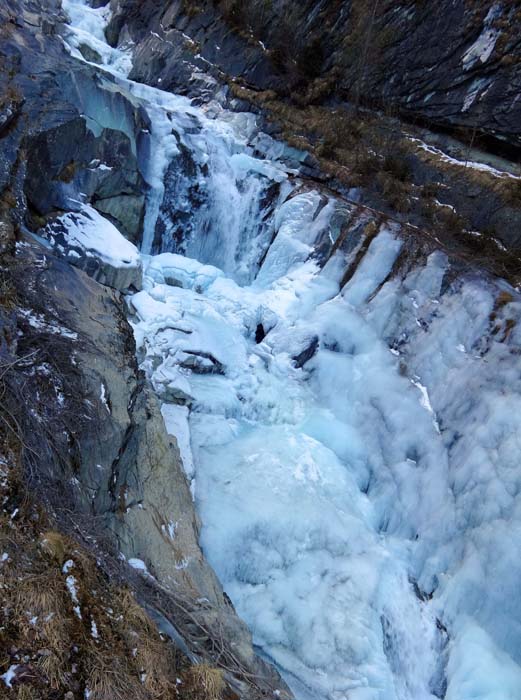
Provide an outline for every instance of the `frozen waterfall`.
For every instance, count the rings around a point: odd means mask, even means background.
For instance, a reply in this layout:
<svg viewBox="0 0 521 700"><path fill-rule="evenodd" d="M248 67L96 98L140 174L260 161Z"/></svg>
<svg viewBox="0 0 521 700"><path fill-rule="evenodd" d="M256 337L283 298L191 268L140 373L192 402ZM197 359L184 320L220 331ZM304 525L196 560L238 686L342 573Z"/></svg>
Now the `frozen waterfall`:
<svg viewBox="0 0 521 700"><path fill-rule="evenodd" d="M76 0L63 2L71 20L70 49L79 59L78 41L93 45L120 87L145 108L151 125L140 154L149 191L142 247L144 287L129 300L141 364L161 400L167 428L177 439L203 526L201 544L261 651L275 662L299 699L346 700L518 700L521 696L521 575L520 426L519 318L521 307L517 293L502 282L492 283L473 275L449 280L449 262L442 252L434 252L401 275L391 274L405 247L398 228L383 223L370 237L353 231L353 247L344 244L338 222L347 204L300 179L285 147L258 133L254 115L227 112L217 105L196 108L186 99L126 79L132 49L110 49L102 39L107 10L93 10Z"/></svg>

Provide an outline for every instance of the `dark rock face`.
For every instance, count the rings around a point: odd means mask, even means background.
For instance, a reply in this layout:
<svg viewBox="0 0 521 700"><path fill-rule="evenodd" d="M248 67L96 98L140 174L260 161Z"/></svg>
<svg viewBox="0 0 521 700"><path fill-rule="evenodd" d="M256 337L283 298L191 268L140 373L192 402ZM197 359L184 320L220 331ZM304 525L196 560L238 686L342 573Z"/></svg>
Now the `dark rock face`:
<svg viewBox="0 0 521 700"><path fill-rule="evenodd" d="M98 138L88 129L84 118L77 117L61 125L43 132L29 141L27 157L27 175L24 185L24 191L31 209L41 217L56 211L74 210L83 194L102 213L106 214L130 240L137 241L141 230L145 202L143 181L138 169L136 157L132 151L130 140L125 133L103 128Z"/></svg>
<svg viewBox="0 0 521 700"><path fill-rule="evenodd" d="M308 343L304 349L292 358L294 360L296 368L302 368L316 353L318 349L319 345L319 340L318 336L314 335L309 338Z"/></svg>
<svg viewBox="0 0 521 700"><path fill-rule="evenodd" d="M197 374L224 374L224 367L220 361L219 361L209 353L200 351L194 351L186 350L185 353L186 357L181 361L180 366Z"/></svg>
<svg viewBox="0 0 521 700"><path fill-rule="evenodd" d="M179 154L172 159L166 171L164 178L165 192L156 226L154 241L154 250L159 252L171 252L186 253L186 244L192 236L197 211L204 205L206 198L206 193L201 190L200 178L198 178L199 168L188 149L179 140Z"/></svg>
<svg viewBox="0 0 521 700"><path fill-rule="evenodd" d="M188 4L177 0L158 3L134 0L111 0L113 15L106 32L108 42L115 46L121 38L130 36L136 44L133 67L130 77L135 80L154 85L160 84L165 89L184 94L188 92L202 97L219 89L219 85L211 82L228 76L243 76L251 83L263 88L276 86L283 90L284 77L277 75L268 56L261 49L257 42L249 42L230 28L213 3L198 3L198 12L190 11Z"/></svg>
<svg viewBox="0 0 521 700"><path fill-rule="evenodd" d="M169 89L187 86L194 64L214 77L221 72L232 77L239 77L258 89L297 90L315 77L331 83L325 95L358 100L371 105L392 107L407 116L445 127L473 129L516 145L521 145L521 106L517 98L521 89L521 70L519 61L521 16L517 3L496 3L491 0L480 3L446 0L435 3L404 2L398 7L393 0L333 2L309 0L296 4L288 0L260 4L251 0L239 3L226 3L203 2L111 0L115 15L108 31L114 43L124 30L138 43L133 78L148 81L160 80ZM179 73L179 57L192 55L190 75ZM288 36L295 38L290 50Z"/></svg>
<svg viewBox="0 0 521 700"><path fill-rule="evenodd" d="M21 423L27 436L28 476L31 486L67 529L72 524L85 541L103 542L110 551L120 552L128 559L140 560L164 593L182 607L183 615L173 620L191 653L201 653L201 635L221 640L224 654L228 654L258 678L257 688L242 688L245 697L256 697L261 688L282 687L276 673L254 655L250 634L227 600L214 573L203 556L198 543L199 525L175 439L167 435L158 402L137 366L135 344L120 295L108 287L104 287L39 246L26 241L19 243L16 264L22 307L6 315L0 305L0 329L4 340L0 347L3 362L21 358L19 376L24 408Z"/></svg>
<svg viewBox="0 0 521 700"><path fill-rule="evenodd" d="M89 202L110 219L124 235L135 242L139 242L144 212L146 187L138 165L137 138L145 123L142 112L119 91L110 85L108 78L96 75L94 70L72 59L66 52L56 32L63 17L56 2L47 0L43 5L29 2L16 2L0 8L0 20L6 25L0 58L0 189L8 185L15 190L18 200L18 218L36 230L48 215L58 212L76 210L79 200Z"/></svg>

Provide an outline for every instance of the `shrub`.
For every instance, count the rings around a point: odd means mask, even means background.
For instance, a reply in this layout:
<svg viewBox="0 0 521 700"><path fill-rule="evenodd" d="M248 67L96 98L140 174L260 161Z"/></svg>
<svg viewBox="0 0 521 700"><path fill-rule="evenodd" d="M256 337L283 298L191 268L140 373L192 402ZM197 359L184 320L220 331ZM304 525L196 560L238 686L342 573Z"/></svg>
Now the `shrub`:
<svg viewBox="0 0 521 700"><path fill-rule="evenodd" d="M381 171L376 176L376 180L378 188L391 207L398 212L403 213L410 211L411 207L411 199L410 201L411 188L409 184L395 178L389 173L385 171Z"/></svg>
<svg viewBox="0 0 521 700"><path fill-rule="evenodd" d="M40 541L40 546L43 552L52 560L56 561L59 566L61 567L66 559L67 558L68 544L62 534L54 531L50 531L42 534Z"/></svg>
<svg viewBox="0 0 521 700"><path fill-rule="evenodd" d="M427 199L431 198L435 198L439 194L440 188L439 183L433 182L428 182L422 186L422 197Z"/></svg>
<svg viewBox="0 0 521 700"><path fill-rule="evenodd" d="M521 179L505 178L500 181L499 193L506 206L521 208Z"/></svg>
<svg viewBox="0 0 521 700"><path fill-rule="evenodd" d="M193 0L182 0L182 11L186 16L191 18L196 16L202 12L202 9L198 2L193 2Z"/></svg>
<svg viewBox="0 0 521 700"><path fill-rule="evenodd" d="M384 157L383 166L383 170L388 173L394 178L402 182L406 182L410 180L411 176L410 166L404 154L397 151L388 154Z"/></svg>

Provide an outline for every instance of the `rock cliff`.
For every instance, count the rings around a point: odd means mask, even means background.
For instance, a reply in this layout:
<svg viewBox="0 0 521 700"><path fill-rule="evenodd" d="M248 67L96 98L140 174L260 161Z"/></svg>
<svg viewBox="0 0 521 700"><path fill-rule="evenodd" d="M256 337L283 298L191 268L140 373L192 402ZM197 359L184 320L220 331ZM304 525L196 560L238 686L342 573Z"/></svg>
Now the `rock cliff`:
<svg viewBox="0 0 521 700"><path fill-rule="evenodd" d="M203 69L210 67L232 78L240 78L255 89L304 94L313 82L319 99L349 99L387 110L394 110L411 120L419 120L448 129L460 128L499 140L517 148L521 138L518 96L521 86L519 31L521 19L518 3L451 1L432 3L411 0L397 4L391 0L350 0L346 2L311 0L296 4L289 0L245 1L176 0L157 3L151 1L111 0L115 13L107 34L111 42L130 36L138 45L133 73L137 79L158 80L170 87L182 85L186 90L186 75L178 70L178 59L184 50L196 55Z"/></svg>
<svg viewBox="0 0 521 700"><path fill-rule="evenodd" d="M288 3L281 0L259 3L220 2L179 0L161 3L111 0L112 18L105 33L112 44L132 42L134 58L130 77L204 102L216 98L233 109L254 110L264 121L264 129L313 154L309 176L329 179L344 194L356 188L363 202L421 228L452 231L451 236L474 254L476 243L465 232L481 231L485 248L496 239L510 249L518 250L521 213L518 181L509 177L520 173L517 164L519 145L519 50L518 39L519 11L516 5L487 2L396 3L384 1L322 2ZM495 254L483 249L479 254L488 259Z"/></svg>

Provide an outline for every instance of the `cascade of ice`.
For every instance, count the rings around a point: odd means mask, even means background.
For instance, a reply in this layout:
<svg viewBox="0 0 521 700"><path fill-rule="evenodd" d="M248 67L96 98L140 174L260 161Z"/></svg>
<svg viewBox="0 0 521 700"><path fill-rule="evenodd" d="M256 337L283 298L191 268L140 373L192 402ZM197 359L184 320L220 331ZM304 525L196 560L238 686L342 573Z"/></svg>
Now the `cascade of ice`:
<svg viewBox="0 0 521 700"><path fill-rule="evenodd" d="M518 700L521 694L520 560L521 523L519 467L521 388L518 363L520 303L511 289L498 308L495 286L468 279L446 293L447 260L437 252L404 279L387 279L403 246L395 231L384 228L374 238L350 282L339 289L346 261L334 255L323 269L310 254L325 242L331 247L335 203L308 189L288 198L288 172L280 163L252 157L252 122L243 116L222 113L215 119L183 98L126 80L117 67L128 63L103 44L104 11L91 11L78 1L66 0L73 27L71 45L91 41L124 88L147 109L152 137L143 156L150 190L142 251L182 250L189 258L168 252L145 259L144 290L133 297L136 341L144 356L143 367L161 399L167 428L177 437L203 525L201 543L260 648L276 662L300 698L337 700ZM182 178L169 178L169 165L186 156L193 163ZM182 242L174 240L172 221L183 213L187 235ZM502 313L509 332L489 334L492 313L498 324Z"/></svg>
<svg viewBox="0 0 521 700"><path fill-rule="evenodd" d="M264 201L269 191L276 190L275 201L287 179L286 172L261 159L252 157L248 141L255 128L254 115L232 115L222 112L228 119L209 119L200 113L191 130L185 130L182 137L183 159L190 158L190 167L172 160L172 175L167 174L168 188L157 226L161 234L161 241L157 251L181 252L203 262L216 265L242 284L251 282L258 270L258 262L270 241L271 231L265 221L267 211L273 203ZM183 222L179 237L173 232L179 228L180 215Z"/></svg>
<svg viewBox="0 0 521 700"><path fill-rule="evenodd" d="M103 69L111 74L119 88L141 104L148 116L149 127L141 143L140 161L143 176L148 186L147 202L141 247L143 254L166 251L186 253L202 261L217 265L242 282L251 282L257 271L257 263L269 241L269 233L263 223L263 198L273 184L280 185L288 176L282 167L276 168L264 160L252 157L253 149L248 146L248 140L256 128L254 115L236 115L221 111L221 119L210 118L204 109L193 107L188 99L126 79L131 67L131 46L113 50L104 40L104 30L108 17L108 8L91 9L81 0L64 0L64 7L71 19L68 48L77 59L84 60L81 50L82 45L90 45L101 57ZM191 161L191 176L188 181L182 172L169 177L169 165L175 173L180 170L176 158L188 153ZM183 231L182 241L172 235L173 223L181 219L185 221L189 212L191 233ZM195 203L189 191L194 179L197 183L198 195ZM165 201L165 180L169 180L168 201Z"/></svg>

